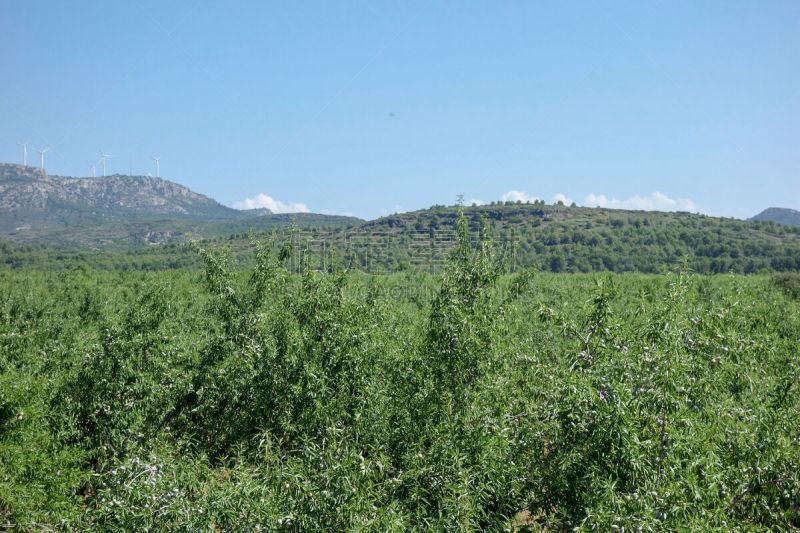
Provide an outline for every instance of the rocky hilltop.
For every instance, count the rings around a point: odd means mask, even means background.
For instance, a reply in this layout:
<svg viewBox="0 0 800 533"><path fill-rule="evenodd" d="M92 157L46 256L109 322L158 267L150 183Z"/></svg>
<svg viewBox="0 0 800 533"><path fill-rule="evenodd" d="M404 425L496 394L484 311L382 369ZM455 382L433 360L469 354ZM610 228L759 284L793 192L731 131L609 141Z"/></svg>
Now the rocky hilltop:
<svg viewBox="0 0 800 533"><path fill-rule="evenodd" d="M38 168L12 164L0 164L0 233L10 233L27 230L120 220L130 220L160 217L183 218L199 221L214 221L237 220L254 216L269 214L269 210L240 211L222 205L212 199L173 182L154 177L116 175L98 178L80 178L53 176Z"/></svg>
<svg viewBox="0 0 800 533"><path fill-rule="evenodd" d="M788 208L784 208L770 207L748 220L771 221L787 225L800 226L800 211Z"/></svg>

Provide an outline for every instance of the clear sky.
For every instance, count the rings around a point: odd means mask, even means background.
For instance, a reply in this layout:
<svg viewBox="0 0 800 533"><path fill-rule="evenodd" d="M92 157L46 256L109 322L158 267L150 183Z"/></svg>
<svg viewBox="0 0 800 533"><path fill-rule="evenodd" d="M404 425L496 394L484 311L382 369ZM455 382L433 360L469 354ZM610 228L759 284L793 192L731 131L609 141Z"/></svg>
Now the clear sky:
<svg viewBox="0 0 800 533"><path fill-rule="evenodd" d="M161 155L161 175L232 206L260 205L356 215L365 218L455 201L456 195L485 202L505 198L564 198L579 204L684 209L744 219L770 206L800 208L800 1L743 1L517 2L413 1L277 2L143 1L85 2L0 0L0 161L21 163L22 149L14 143L30 139L34 148L55 147L44 156L50 174L88 176L102 149L109 154L108 173L156 174L151 155ZM29 150L29 163L40 155Z"/></svg>

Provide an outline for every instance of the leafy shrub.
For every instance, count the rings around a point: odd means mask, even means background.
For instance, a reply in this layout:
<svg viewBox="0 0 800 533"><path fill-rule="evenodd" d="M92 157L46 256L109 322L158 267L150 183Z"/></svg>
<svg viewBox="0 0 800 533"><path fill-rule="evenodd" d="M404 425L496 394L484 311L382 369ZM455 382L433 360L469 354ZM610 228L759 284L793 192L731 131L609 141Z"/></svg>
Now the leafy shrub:
<svg viewBox="0 0 800 533"><path fill-rule="evenodd" d="M787 272L773 275L773 283L778 287L785 291L792 299L800 299L800 274L796 273L785 273Z"/></svg>
<svg viewBox="0 0 800 533"><path fill-rule="evenodd" d="M158 422L159 405L154 397L159 389L158 384L168 361L167 348L168 340L160 331L160 326L167 316L167 303L162 299L163 287L156 285L145 291L124 317L121 324L106 327L101 343L95 345L85 355L78 371L67 379L53 399L52 407L65 416L73 418L76 431L75 442L94 454L93 460L98 461L101 457L124 456L130 443L151 435Z"/></svg>
<svg viewBox="0 0 800 533"><path fill-rule="evenodd" d="M92 272L0 274L0 519L18 529L111 530L477 530L719 530L782 531L800 527L800 359L800 309L765 277L699 276L683 272L661 276L621 275L601 277L524 272L504 278L485 233L471 240L465 219L459 221L458 243L441 276L409 271L390 276L371 276L338 270L293 272L293 249L257 243L252 269L231 267L225 252L200 251L204 273L96 273Z"/></svg>

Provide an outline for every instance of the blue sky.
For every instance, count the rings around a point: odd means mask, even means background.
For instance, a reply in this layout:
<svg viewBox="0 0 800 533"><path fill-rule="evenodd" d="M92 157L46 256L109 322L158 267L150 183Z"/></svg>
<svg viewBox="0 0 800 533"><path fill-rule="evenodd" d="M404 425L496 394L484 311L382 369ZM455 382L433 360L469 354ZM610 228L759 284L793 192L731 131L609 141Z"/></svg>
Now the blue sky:
<svg viewBox="0 0 800 533"><path fill-rule="evenodd" d="M456 195L485 202L505 198L568 199L580 204L691 210L743 219L771 205L800 209L800 2L707 1L553 2L372 1L324 2L67 2L0 0L0 161L21 163L22 149L14 143L30 139L34 148L55 147L45 155L45 168L54 175L89 176L101 149L115 156L108 160L108 173L156 173L150 155L161 155L161 175L232 206L258 205L356 215L365 218L455 201ZM29 164L40 156L29 151Z"/></svg>

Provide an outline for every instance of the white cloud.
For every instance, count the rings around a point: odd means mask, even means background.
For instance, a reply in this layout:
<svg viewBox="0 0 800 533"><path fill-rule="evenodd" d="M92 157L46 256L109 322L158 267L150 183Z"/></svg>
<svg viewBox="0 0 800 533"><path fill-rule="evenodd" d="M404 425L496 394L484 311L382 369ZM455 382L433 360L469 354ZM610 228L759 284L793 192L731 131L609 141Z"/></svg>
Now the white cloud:
<svg viewBox="0 0 800 533"><path fill-rule="evenodd" d="M539 200L539 197L532 196L525 192L513 190L509 190L509 191L501 196L501 201L514 201L512 202L520 201L524 203L531 203Z"/></svg>
<svg viewBox="0 0 800 533"><path fill-rule="evenodd" d="M234 203L233 206L236 209L247 209L266 208L275 213L286 213L311 212L305 203L290 202L286 203L276 200L269 196L260 192L255 198L247 198L243 201Z"/></svg>
<svg viewBox="0 0 800 533"><path fill-rule="evenodd" d="M474 206L472 205L480 206L484 205L487 203L482 200L476 199L474 198L470 200L464 205L469 206Z"/></svg>
<svg viewBox="0 0 800 533"><path fill-rule="evenodd" d="M610 199L604 195L588 194L580 205L591 207L602 207L618 209L658 211L678 211L699 212L699 207L694 202L686 198L673 199L660 192L656 191L648 196L635 195L623 200L614 198ZM533 202L540 199L522 191L510 190L501 196L501 201L512 201ZM570 205L575 201L560 192L552 197L552 203L562 202L566 205ZM482 201L477 205L483 205Z"/></svg>
<svg viewBox="0 0 800 533"><path fill-rule="evenodd" d="M318 212L321 214L334 216L338 216L355 217L356 215L351 211L336 212L328 210L322 210Z"/></svg>
<svg viewBox="0 0 800 533"><path fill-rule="evenodd" d="M575 201L570 198L566 197L563 193L558 193L553 196L553 202L554 204L560 201L564 204L566 205L570 205Z"/></svg>
<svg viewBox="0 0 800 533"><path fill-rule="evenodd" d="M603 195L588 194L582 204L591 207L602 207L618 209L658 211L684 211L695 212L699 211L698 206L692 201L685 198L673 199L660 192L657 191L646 197L635 195L624 200L610 199Z"/></svg>
<svg viewBox="0 0 800 533"><path fill-rule="evenodd" d="M386 216L392 214L398 214L403 213L407 211L404 207L398 204L391 209L381 209L380 211L380 215L382 216Z"/></svg>

